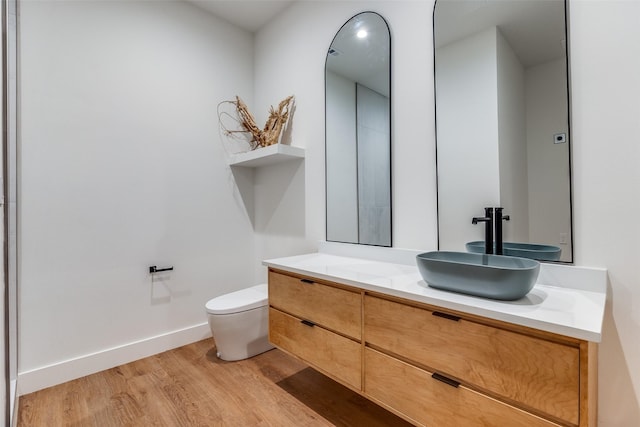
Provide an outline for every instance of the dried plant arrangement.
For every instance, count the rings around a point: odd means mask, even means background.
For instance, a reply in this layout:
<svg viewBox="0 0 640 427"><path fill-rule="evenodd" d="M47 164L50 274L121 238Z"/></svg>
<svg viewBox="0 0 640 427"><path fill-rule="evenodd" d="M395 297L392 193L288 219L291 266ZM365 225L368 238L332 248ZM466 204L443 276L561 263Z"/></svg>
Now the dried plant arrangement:
<svg viewBox="0 0 640 427"><path fill-rule="evenodd" d="M218 106L218 117L221 129L225 135L235 139L248 141L251 150L272 145L278 143L282 131L289 118L291 109L294 102L294 95L287 97L279 103L277 109L271 106L269 112L269 116L262 130L257 125L255 119L244 102L238 96L233 100L222 101ZM222 107L229 104L234 106L237 117L226 111L222 111ZM236 129L230 129L224 122L226 117L240 127Z"/></svg>

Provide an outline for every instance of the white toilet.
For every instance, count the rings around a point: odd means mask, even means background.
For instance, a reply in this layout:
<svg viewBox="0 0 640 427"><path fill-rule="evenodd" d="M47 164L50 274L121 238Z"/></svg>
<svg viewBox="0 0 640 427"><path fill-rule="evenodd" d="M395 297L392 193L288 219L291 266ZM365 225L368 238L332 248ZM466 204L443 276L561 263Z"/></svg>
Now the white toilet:
<svg viewBox="0 0 640 427"><path fill-rule="evenodd" d="M206 304L206 309L208 316L208 320L217 348L217 354L220 359L227 361L233 361L245 359L275 348L268 342L268 291L267 284L261 284L219 296L210 300Z"/></svg>

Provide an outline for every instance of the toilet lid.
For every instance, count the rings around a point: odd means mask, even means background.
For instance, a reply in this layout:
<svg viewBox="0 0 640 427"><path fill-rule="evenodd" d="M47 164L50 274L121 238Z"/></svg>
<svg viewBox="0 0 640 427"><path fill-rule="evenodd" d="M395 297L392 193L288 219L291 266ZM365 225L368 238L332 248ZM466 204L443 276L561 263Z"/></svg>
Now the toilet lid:
<svg viewBox="0 0 640 427"><path fill-rule="evenodd" d="M206 309L209 314L227 314L236 313L265 306L267 305L268 297L267 283L254 286L219 296L210 300L206 304Z"/></svg>

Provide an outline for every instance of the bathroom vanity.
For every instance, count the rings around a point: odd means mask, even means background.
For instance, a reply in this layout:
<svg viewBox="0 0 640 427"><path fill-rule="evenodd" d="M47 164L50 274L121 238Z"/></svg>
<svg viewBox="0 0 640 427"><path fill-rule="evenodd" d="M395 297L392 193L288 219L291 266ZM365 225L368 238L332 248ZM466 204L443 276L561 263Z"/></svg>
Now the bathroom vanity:
<svg viewBox="0 0 640 427"><path fill-rule="evenodd" d="M569 287L539 283L525 298L509 302L489 300L429 288L422 280L415 265L383 262L318 253L265 261L269 269L269 339L275 346L300 359L319 371L416 425L435 426L595 426L597 399L597 344L600 338L606 291L606 271L553 265L538 280L549 283L568 276Z"/></svg>

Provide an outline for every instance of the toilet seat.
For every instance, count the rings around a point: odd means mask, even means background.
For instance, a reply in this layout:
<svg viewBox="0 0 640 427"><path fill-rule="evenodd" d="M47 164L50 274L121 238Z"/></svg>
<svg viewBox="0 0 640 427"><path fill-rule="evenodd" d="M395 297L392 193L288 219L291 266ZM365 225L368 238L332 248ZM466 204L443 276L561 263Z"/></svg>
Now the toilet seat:
<svg viewBox="0 0 640 427"><path fill-rule="evenodd" d="M268 298L267 284L261 284L219 296L208 301L205 306L207 313L214 315L231 314L246 311L257 308L267 306Z"/></svg>

